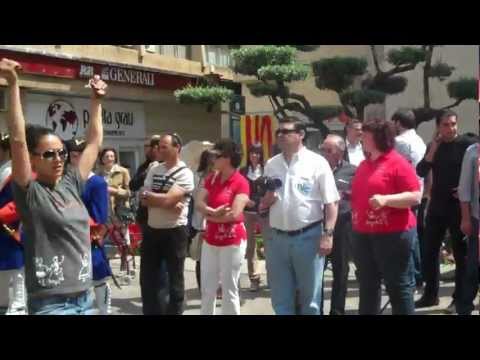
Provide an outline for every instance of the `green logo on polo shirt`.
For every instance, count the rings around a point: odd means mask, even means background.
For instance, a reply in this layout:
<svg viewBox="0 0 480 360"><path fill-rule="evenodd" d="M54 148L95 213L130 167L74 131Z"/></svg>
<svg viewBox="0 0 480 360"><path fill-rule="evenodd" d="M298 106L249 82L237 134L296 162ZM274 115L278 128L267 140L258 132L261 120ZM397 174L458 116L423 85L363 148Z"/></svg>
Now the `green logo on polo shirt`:
<svg viewBox="0 0 480 360"><path fill-rule="evenodd" d="M298 183L296 186L298 191L304 195L309 195L311 192L313 187L312 184L308 183Z"/></svg>

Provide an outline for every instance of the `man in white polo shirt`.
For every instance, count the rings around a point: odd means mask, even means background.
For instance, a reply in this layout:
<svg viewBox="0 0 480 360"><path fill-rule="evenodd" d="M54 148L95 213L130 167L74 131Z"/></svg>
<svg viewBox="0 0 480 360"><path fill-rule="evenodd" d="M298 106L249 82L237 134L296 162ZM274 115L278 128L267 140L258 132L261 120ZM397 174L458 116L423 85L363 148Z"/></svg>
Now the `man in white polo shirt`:
<svg viewBox="0 0 480 360"><path fill-rule="evenodd" d="M345 143L346 141L347 150L345 153L345 159L351 164L357 167L365 158L361 141L363 133L362 130L362 123L357 119L352 118L348 122L345 129L346 133Z"/></svg>
<svg viewBox="0 0 480 360"><path fill-rule="evenodd" d="M393 114L391 119L394 124L398 134L395 139L395 150L411 163L414 168L418 165L423 158L426 152L426 146L423 140L416 132L416 119L413 110L405 108L400 108ZM423 239L418 236L418 225L413 253L415 284L417 287L421 287L423 283L423 278L421 269L422 263L423 243ZM424 181L422 177L417 176L420 183L422 194L424 187ZM415 206L412 210L418 215L419 206ZM420 223L424 219L417 216L417 223Z"/></svg>
<svg viewBox="0 0 480 360"><path fill-rule="evenodd" d="M298 289L301 315L320 315L324 262L326 256L332 251L333 231L336 222L339 196L329 164L323 157L305 148L302 143L306 133L305 126L301 121L295 118L290 118L286 121L281 123L276 133L278 146L283 151L268 161L265 167L265 176L272 180L273 187L262 200L260 208L269 208L270 222L272 229L272 238L267 240L265 244L267 269L271 291L271 300L275 313L279 315L295 315L295 294Z"/></svg>

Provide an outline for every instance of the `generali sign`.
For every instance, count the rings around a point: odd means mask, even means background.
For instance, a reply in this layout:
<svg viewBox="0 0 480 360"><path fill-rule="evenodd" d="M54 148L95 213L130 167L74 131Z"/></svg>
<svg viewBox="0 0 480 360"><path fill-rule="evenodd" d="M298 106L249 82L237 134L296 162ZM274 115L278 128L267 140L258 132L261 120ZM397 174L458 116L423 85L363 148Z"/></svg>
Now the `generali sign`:
<svg viewBox="0 0 480 360"><path fill-rule="evenodd" d="M0 58L4 57L17 61L22 65L24 73L35 75L67 79L85 79L90 78L95 74L99 74L104 81L131 86L154 88L173 91L182 88L188 84L193 82L193 78L154 71L143 70L126 66L117 66L83 62L74 60L40 55L23 53L9 50L0 50Z"/></svg>
<svg viewBox="0 0 480 360"><path fill-rule="evenodd" d="M79 77L82 78L91 78L96 73L95 69L100 73L102 80L110 82L117 82L132 85L153 87L157 87L155 73L141 70L123 68L111 66L103 66L99 72L93 65L87 64L80 64Z"/></svg>

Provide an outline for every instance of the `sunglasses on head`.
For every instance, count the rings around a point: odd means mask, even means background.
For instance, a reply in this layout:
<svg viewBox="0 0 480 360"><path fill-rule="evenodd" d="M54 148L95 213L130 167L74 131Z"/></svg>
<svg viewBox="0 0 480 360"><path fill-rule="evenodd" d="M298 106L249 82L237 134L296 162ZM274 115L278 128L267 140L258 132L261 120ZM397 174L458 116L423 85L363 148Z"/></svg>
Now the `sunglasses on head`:
<svg viewBox="0 0 480 360"><path fill-rule="evenodd" d="M279 135L286 135L294 133L298 133L299 132L295 129L277 129L275 133L275 134L278 138Z"/></svg>
<svg viewBox="0 0 480 360"><path fill-rule="evenodd" d="M50 149L40 154L41 153L32 153L37 156L38 156L42 159L48 160L49 161L53 161L57 156L61 159L60 160L64 161L67 159L68 155L68 151L64 148L60 149Z"/></svg>

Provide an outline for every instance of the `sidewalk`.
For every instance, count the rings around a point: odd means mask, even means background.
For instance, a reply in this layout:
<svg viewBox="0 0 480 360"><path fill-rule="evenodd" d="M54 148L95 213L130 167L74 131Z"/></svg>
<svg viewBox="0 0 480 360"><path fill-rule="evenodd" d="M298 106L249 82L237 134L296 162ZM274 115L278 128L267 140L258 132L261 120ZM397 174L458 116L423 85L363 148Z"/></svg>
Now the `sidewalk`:
<svg viewBox="0 0 480 360"><path fill-rule="evenodd" d="M249 284L247 267L245 261L242 267L240 283L241 287L240 295L243 301L241 308L242 315L274 315L270 300L270 291L265 286L266 279L265 262L259 260L260 271L263 285L260 291L256 293L248 292ZM114 315L142 315L139 281L140 258L136 257L136 275L132 283L119 289L112 283L112 309ZM195 262L188 258L185 264L185 277L186 299L185 315L199 315L201 302L195 279ZM441 267L442 277L446 281L441 281L440 288L440 305L435 307L417 310L416 314L429 315L444 315L444 310L450 303L454 285L451 275L453 268L453 264ZM356 315L358 310L359 289L352 269L350 270L346 307L346 314L351 315ZM332 276L331 270L325 271L325 301L324 310L327 315L330 309L330 303ZM118 272L120 260L116 259L111 262L114 273ZM382 299L382 306L389 300L385 293ZM221 299L217 304L218 313L221 314ZM391 314L391 308L388 307L383 314ZM478 297L476 303L477 309L473 314L478 314ZM415 299L420 298L420 294L416 294Z"/></svg>

